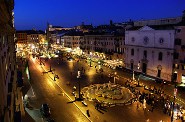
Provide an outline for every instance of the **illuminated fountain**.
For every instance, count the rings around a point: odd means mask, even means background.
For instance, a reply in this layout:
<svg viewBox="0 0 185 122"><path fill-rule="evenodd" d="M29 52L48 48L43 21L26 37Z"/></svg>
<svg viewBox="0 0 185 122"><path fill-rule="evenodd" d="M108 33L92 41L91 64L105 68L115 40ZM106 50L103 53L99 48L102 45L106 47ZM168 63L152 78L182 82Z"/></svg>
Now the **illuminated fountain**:
<svg viewBox="0 0 185 122"><path fill-rule="evenodd" d="M85 98L89 100L97 100L102 102L111 103L125 103L134 97L134 95L132 94L130 90L117 84L115 84L108 82L110 83L101 84L97 84L91 85L87 87L84 87L81 92L83 93L84 97Z"/></svg>

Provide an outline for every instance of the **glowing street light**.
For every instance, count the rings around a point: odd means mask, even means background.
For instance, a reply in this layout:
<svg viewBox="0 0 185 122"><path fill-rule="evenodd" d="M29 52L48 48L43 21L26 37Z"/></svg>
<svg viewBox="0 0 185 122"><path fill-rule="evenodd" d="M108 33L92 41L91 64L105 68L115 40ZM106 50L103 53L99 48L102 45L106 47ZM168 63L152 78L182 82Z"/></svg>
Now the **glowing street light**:
<svg viewBox="0 0 185 122"><path fill-rule="evenodd" d="M119 78L117 76L117 72L115 72L114 75L114 84L116 84L116 78Z"/></svg>
<svg viewBox="0 0 185 122"><path fill-rule="evenodd" d="M82 100L80 90L80 80L78 80L79 88L79 98L76 99L79 101L81 101ZM79 72L78 70L77 79L79 79L81 75L81 74L80 70Z"/></svg>
<svg viewBox="0 0 185 122"><path fill-rule="evenodd" d="M92 58L91 60L92 56L92 52L90 52L90 67L93 67L91 66L91 62Z"/></svg>
<svg viewBox="0 0 185 122"><path fill-rule="evenodd" d="M138 86L140 86L139 80L140 76L139 74L138 79ZM138 67L138 71L140 68L140 62L139 60Z"/></svg>

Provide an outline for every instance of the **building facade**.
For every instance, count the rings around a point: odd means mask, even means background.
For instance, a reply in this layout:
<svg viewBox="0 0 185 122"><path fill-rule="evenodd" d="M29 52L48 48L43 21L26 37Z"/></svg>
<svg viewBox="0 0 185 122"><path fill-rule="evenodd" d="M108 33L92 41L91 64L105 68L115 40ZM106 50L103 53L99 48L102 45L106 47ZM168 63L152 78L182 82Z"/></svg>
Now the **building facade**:
<svg viewBox="0 0 185 122"><path fill-rule="evenodd" d="M14 0L1 0L0 3L0 43L0 70L0 96L0 121L3 122L14 122L18 116L18 113L20 113L20 104L16 101L19 101L18 92L18 90L20 90L17 86L17 78L16 61L15 42L15 38L14 19L13 13L14 5Z"/></svg>
<svg viewBox="0 0 185 122"><path fill-rule="evenodd" d="M125 56L126 56L125 60L126 68L136 71L141 72L147 75L153 76L164 80L171 81L173 67L172 69L173 62L174 44L175 32L173 29L169 30L157 30L146 26L143 27L137 30L127 30L125 33L125 42L126 52Z"/></svg>
<svg viewBox="0 0 185 122"><path fill-rule="evenodd" d="M16 36L18 45L19 44L26 44L27 42L27 33L23 31L16 31Z"/></svg>
<svg viewBox="0 0 185 122"><path fill-rule="evenodd" d="M143 26L150 25L148 26L153 25L167 25L172 24L173 25L177 24L182 21L182 17L180 15L180 17L166 18L156 19L148 20L144 20L136 21L134 22L134 26Z"/></svg>
<svg viewBox="0 0 185 122"><path fill-rule="evenodd" d="M78 47L80 47L80 43L83 39L83 36L76 36L78 35L74 36L76 35L71 36L69 35L65 35L64 37L63 35L64 42L64 46L69 48L74 49Z"/></svg>
<svg viewBox="0 0 185 122"><path fill-rule="evenodd" d="M175 36L175 48L174 57L173 72L173 79L171 79L175 82L181 83L185 83L185 26L175 26L176 33Z"/></svg>
<svg viewBox="0 0 185 122"><path fill-rule="evenodd" d="M90 35L92 34L87 34L85 35L84 36L84 40L81 44L81 49L82 47L83 51L87 53L87 54L94 53L96 54L96 52L98 56L106 60L119 60L124 58L124 36L122 35L117 36L113 34L111 35L112 34L105 35L107 34L96 34Z"/></svg>

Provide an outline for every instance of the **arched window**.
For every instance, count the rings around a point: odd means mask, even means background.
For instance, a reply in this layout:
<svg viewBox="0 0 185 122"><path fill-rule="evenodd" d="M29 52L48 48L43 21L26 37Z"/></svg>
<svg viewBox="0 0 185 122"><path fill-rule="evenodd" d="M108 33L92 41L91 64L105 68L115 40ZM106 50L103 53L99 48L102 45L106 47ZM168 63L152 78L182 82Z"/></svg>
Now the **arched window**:
<svg viewBox="0 0 185 122"><path fill-rule="evenodd" d="M134 56L134 49L131 49L131 55Z"/></svg>
<svg viewBox="0 0 185 122"><path fill-rule="evenodd" d="M160 52L159 51L158 60L162 61L163 55L163 54L164 53Z"/></svg>

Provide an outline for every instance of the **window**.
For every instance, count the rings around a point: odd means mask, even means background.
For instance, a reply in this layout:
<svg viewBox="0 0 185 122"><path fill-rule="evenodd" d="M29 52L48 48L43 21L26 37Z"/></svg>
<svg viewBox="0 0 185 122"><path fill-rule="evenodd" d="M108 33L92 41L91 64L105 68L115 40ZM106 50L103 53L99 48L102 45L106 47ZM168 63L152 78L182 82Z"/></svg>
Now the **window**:
<svg viewBox="0 0 185 122"><path fill-rule="evenodd" d="M144 59L147 58L147 52L148 51L144 50Z"/></svg>
<svg viewBox="0 0 185 122"><path fill-rule="evenodd" d="M181 32L181 29L176 29L176 32L179 33Z"/></svg>
<svg viewBox="0 0 185 122"><path fill-rule="evenodd" d="M174 53L174 59L178 59L179 55L179 53L175 52Z"/></svg>
<svg viewBox="0 0 185 122"><path fill-rule="evenodd" d="M143 42L145 45L148 44L149 40L149 38L145 36Z"/></svg>
<svg viewBox="0 0 185 122"><path fill-rule="evenodd" d="M185 70L185 65L182 65L182 70Z"/></svg>
<svg viewBox="0 0 185 122"><path fill-rule="evenodd" d="M135 42L135 38L133 36L131 39L132 42Z"/></svg>
<svg viewBox="0 0 185 122"><path fill-rule="evenodd" d="M159 52L158 60L162 61L163 56L162 52Z"/></svg>
<svg viewBox="0 0 185 122"><path fill-rule="evenodd" d="M134 49L131 49L131 55L134 56Z"/></svg>
<svg viewBox="0 0 185 122"><path fill-rule="evenodd" d="M163 44L164 40L163 38L160 38L159 41L160 44Z"/></svg>
<svg viewBox="0 0 185 122"><path fill-rule="evenodd" d="M181 45L181 39L177 38L176 40L175 38L175 45Z"/></svg>

